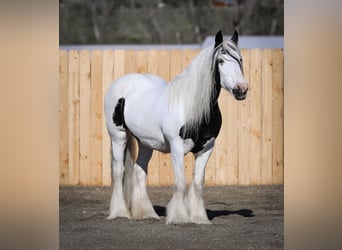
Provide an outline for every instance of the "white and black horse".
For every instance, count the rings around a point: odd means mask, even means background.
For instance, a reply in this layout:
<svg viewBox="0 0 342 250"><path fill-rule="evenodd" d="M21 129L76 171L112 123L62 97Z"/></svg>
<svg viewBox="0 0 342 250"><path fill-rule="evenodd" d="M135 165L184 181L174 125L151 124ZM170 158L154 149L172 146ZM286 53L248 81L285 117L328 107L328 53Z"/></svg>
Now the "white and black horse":
<svg viewBox="0 0 342 250"><path fill-rule="evenodd" d="M202 194L206 164L213 150L215 139L219 133L222 119L218 103L218 98L222 87L228 91L238 100L245 99L248 88L247 83L243 76L243 68L241 55L238 46L238 34L236 30L230 40L225 41L220 30L215 37L215 44L200 52L183 72L168 83L158 76L149 74L128 74L113 82L106 95L104 104L107 128L111 139L112 153L112 166L113 190L111 198L109 219L124 217L135 219L154 218L159 218L152 205L146 191L146 178L148 163L154 150L171 153L175 186L173 197L167 206L167 224L188 223L209 223L204 204ZM184 155L191 152L195 155L195 165L192 182L187 193L184 169ZM135 163L132 156L132 136L137 139L139 147L137 159Z"/></svg>

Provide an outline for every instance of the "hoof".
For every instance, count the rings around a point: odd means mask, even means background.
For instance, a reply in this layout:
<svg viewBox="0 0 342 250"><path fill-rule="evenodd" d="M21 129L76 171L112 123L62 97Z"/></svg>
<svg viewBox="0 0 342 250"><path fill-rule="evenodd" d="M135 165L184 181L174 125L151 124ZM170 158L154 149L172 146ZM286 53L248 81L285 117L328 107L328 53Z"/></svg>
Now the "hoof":
<svg viewBox="0 0 342 250"><path fill-rule="evenodd" d="M154 209L153 211L142 211L136 212L138 211L132 211L132 219L137 220L150 219L154 219L158 220L161 218L155 213Z"/></svg>
<svg viewBox="0 0 342 250"><path fill-rule="evenodd" d="M127 211L120 211L122 212L116 211L112 211L114 212L110 212L110 215L105 219L110 220L112 220L118 218L124 218L131 219L131 216L129 212Z"/></svg>
<svg viewBox="0 0 342 250"><path fill-rule="evenodd" d="M195 216L191 218L191 222L197 224L208 224L206 225L212 224L207 217L197 216Z"/></svg>
<svg viewBox="0 0 342 250"><path fill-rule="evenodd" d="M191 223L191 222L190 218L186 216L179 217L175 217L169 216L171 217L167 217L166 222L167 225L185 224Z"/></svg>

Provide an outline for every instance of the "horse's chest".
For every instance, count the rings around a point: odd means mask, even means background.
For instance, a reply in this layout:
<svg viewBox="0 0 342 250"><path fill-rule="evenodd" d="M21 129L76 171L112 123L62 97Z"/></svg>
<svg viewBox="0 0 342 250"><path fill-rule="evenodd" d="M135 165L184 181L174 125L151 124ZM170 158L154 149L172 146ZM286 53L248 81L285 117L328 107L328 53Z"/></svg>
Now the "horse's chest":
<svg viewBox="0 0 342 250"><path fill-rule="evenodd" d="M211 113L210 119L207 123L204 119L200 124L195 133L195 131L188 131L184 133L184 126L181 128L179 133L182 138L186 141L190 139L191 139L193 147L190 151L194 153L197 153L204 149L207 142L218 136L221 127L222 121L221 113L217 104L216 104L213 109ZM191 143L187 144L191 145Z"/></svg>

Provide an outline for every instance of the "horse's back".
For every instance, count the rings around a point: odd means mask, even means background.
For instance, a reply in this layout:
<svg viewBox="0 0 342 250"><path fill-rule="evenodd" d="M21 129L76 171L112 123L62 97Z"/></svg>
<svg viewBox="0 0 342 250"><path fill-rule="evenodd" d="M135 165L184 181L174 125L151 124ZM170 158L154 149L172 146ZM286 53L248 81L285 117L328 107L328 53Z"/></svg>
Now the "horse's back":
<svg viewBox="0 0 342 250"><path fill-rule="evenodd" d="M167 84L163 79L156 75L146 74L132 73L123 76L113 81L111 85L107 91L105 98L105 108L115 105L120 98L130 99L131 96L142 95L149 92L149 95L157 94L161 92Z"/></svg>

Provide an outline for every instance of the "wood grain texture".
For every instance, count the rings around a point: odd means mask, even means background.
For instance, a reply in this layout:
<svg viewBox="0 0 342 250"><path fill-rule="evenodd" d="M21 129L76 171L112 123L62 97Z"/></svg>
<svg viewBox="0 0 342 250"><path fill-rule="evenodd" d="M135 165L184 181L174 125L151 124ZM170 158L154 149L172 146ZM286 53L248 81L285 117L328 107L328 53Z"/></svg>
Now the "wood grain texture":
<svg viewBox="0 0 342 250"><path fill-rule="evenodd" d="M104 114L103 113L102 122L102 186L111 186L111 142L107 130ZM102 75L103 84L102 87L102 93L103 99L101 100L103 104L105 95L109 87L113 80L114 68L114 52L111 50L106 50L103 52Z"/></svg>
<svg viewBox="0 0 342 250"><path fill-rule="evenodd" d="M69 150L68 143L69 139L68 128L68 52L62 49L59 53L59 181L60 185L65 185L69 184Z"/></svg>
<svg viewBox="0 0 342 250"><path fill-rule="evenodd" d="M91 177L92 185L102 185L102 125L103 110L102 81L103 81L102 68L103 59L102 55L102 51L94 50L91 54L91 112L91 173Z"/></svg>
<svg viewBox="0 0 342 250"><path fill-rule="evenodd" d="M92 173L91 164L91 111L91 87L90 76L91 72L90 67L90 52L83 49L80 53L81 62L80 63L80 125L81 123L80 130L80 184L85 185L91 185L91 171Z"/></svg>
<svg viewBox="0 0 342 250"><path fill-rule="evenodd" d="M249 148L249 137L250 119L249 121L250 108L249 97L244 100L238 102L238 113L239 119L238 117L239 150L239 184L246 185L250 183L249 159L250 146ZM241 53L242 57L245 58L249 57L248 51L244 50ZM246 80L249 81L249 74L246 74ZM248 68L245 72L249 72ZM249 65L243 65L247 67Z"/></svg>
<svg viewBox="0 0 342 250"><path fill-rule="evenodd" d="M261 113L262 119L261 132L261 184L272 184L272 170L273 172L272 163L272 51L268 49L263 51L262 62L262 82L261 86L262 90Z"/></svg>
<svg viewBox="0 0 342 250"><path fill-rule="evenodd" d="M80 102L80 62L79 51L73 50L69 52L69 57L68 96L68 112L69 140L68 144L69 154L69 184L79 184L79 165L80 157L79 159L80 147L79 141L80 135L80 130L79 132L80 122L80 115L79 111L80 107L79 100Z"/></svg>
<svg viewBox="0 0 342 250"><path fill-rule="evenodd" d="M283 50L279 49L273 50L273 63L272 78L273 82L272 97L272 126L273 148L273 169L272 184L280 184L284 182L284 125L284 91L283 93L284 85L284 59Z"/></svg>
<svg viewBox="0 0 342 250"><path fill-rule="evenodd" d="M249 84L250 86L249 95L251 103L250 108L250 118L251 122L249 135L250 137L250 184L256 185L260 184L261 180L261 174L260 170L261 166L261 79L261 51L258 49L254 49L250 51L250 69L249 73L250 79Z"/></svg>

